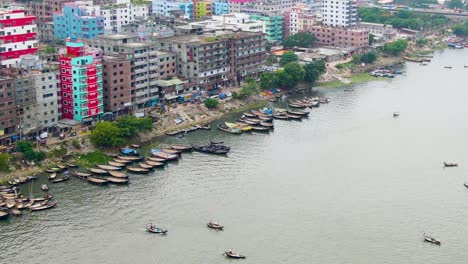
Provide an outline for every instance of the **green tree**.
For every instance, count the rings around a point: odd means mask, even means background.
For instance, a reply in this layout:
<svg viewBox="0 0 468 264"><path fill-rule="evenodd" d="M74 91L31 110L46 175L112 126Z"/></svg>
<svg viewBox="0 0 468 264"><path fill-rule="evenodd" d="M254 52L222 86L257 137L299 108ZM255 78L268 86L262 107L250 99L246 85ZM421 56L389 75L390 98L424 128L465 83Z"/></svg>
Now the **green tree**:
<svg viewBox="0 0 468 264"><path fill-rule="evenodd" d="M298 57L295 53L291 51L286 51L281 57L281 65L283 66L291 62L298 61Z"/></svg>
<svg viewBox="0 0 468 264"><path fill-rule="evenodd" d="M125 144L126 140L122 136L122 134L119 128L110 122L106 121L98 123L91 133L90 139L92 143L96 146L101 147L112 147L119 146Z"/></svg>
<svg viewBox="0 0 468 264"><path fill-rule="evenodd" d="M215 99L211 98L207 98L209 99L206 99L204 103L205 105L208 109L212 109L216 108L219 104L219 102Z"/></svg>
<svg viewBox="0 0 468 264"><path fill-rule="evenodd" d="M66 147L62 144L61 146L57 148L57 147L53 149L50 151L50 155L57 158L61 158L65 156L66 155L68 151ZM75 138L74 140L76 140Z"/></svg>
<svg viewBox="0 0 468 264"><path fill-rule="evenodd" d="M312 48L316 40L315 36L309 33L303 32L288 36L283 42L283 46L287 48L297 47L308 48Z"/></svg>
<svg viewBox="0 0 468 264"><path fill-rule="evenodd" d="M453 27L452 29L455 35L462 37L468 36L468 22L463 23L465 24L460 24Z"/></svg>
<svg viewBox="0 0 468 264"><path fill-rule="evenodd" d="M10 155L6 153L2 153L4 154L0 154L0 171L4 172L8 172L11 170L9 169L10 165L11 155Z"/></svg>
<svg viewBox="0 0 468 264"><path fill-rule="evenodd" d="M453 9L462 9L464 5L464 3L460 0L450 0L452 1L448 1L447 6L448 8Z"/></svg>
<svg viewBox="0 0 468 264"><path fill-rule="evenodd" d="M364 63L374 63L378 58L378 53L375 51L371 51L366 53L365 53L360 56L360 61Z"/></svg>
<svg viewBox="0 0 468 264"><path fill-rule="evenodd" d="M267 73L263 73L260 78L260 87L263 89L268 89L273 88L276 84L277 86L277 82L275 73L269 72L265 72Z"/></svg>
<svg viewBox="0 0 468 264"><path fill-rule="evenodd" d="M314 83L321 77L319 76L326 72L326 68L325 63L323 60L319 60L314 62L306 64L304 67L304 72L305 70L304 76L304 80L311 83Z"/></svg>
<svg viewBox="0 0 468 264"><path fill-rule="evenodd" d="M144 131L148 131L152 129L152 122L151 118L137 118L133 116L125 116L116 120L115 124L119 129L121 137L125 138L129 138L134 136L139 132Z"/></svg>
<svg viewBox="0 0 468 264"><path fill-rule="evenodd" d="M385 44L383 49L384 51L385 52L389 54L396 55L406 50L408 42L408 41L404 39L399 39L401 40L393 41L395 42Z"/></svg>
<svg viewBox="0 0 468 264"><path fill-rule="evenodd" d="M277 57L273 55L271 55L267 57L266 60L266 65L270 66L274 64L275 63L277 63Z"/></svg>
<svg viewBox="0 0 468 264"><path fill-rule="evenodd" d="M284 73L292 77L289 78L292 80L292 87L296 86L299 82L304 80L305 71L304 71L303 67L296 62L291 62L284 66Z"/></svg>
<svg viewBox="0 0 468 264"><path fill-rule="evenodd" d="M43 160L46 156L47 155L43 152L39 151L35 151L33 150L31 142L25 141L18 141L17 144L16 150L19 152L21 152L26 160L35 161L37 162Z"/></svg>
<svg viewBox="0 0 468 264"><path fill-rule="evenodd" d="M295 86L295 81L293 76L288 74L283 70L278 70L280 71L276 71L275 76L276 74L277 82L278 86L279 86L282 88L287 89L291 88Z"/></svg>

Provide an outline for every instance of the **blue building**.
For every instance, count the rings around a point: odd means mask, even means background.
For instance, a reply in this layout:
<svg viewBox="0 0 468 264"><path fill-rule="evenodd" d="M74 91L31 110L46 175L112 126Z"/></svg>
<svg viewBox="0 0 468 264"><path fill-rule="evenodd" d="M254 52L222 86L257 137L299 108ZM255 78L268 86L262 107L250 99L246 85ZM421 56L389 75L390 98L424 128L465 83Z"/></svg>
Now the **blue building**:
<svg viewBox="0 0 468 264"><path fill-rule="evenodd" d="M100 35L104 34L104 17L100 15L100 7L92 5L91 3L83 2L79 3L71 2L69 3L64 3L62 14L54 14L53 21L54 19L54 36L58 39L74 38L78 39L89 38L94 38Z"/></svg>
<svg viewBox="0 0 468 264"><path fill-rule="evenodd" d="M213 2L213 14L215 15L219 15L228 14L229 12L229 3L227 2Z"/></svg>
<svg viewBox="0 0 468 264"><path fill-rule="evenodd" d="M193 19L194 15L194 7L193 2L186 2L182 1L178 2L159 0L153 0L152 3L152 9L153 14L154 14L165 17L170 17L174 11L180 11L184 14L184 18L191 20Z"/></svg>

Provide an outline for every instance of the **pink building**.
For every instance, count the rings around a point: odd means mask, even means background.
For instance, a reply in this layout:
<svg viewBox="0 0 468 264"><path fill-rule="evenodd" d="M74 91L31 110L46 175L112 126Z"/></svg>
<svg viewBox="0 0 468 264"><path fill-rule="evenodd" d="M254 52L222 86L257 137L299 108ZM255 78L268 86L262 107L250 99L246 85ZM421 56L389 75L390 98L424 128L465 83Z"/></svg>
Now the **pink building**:
<svg viewBox="0 0 468 264"><path fill-rule="evenodd" d="M283 13L283 25L284 37L287 37L296 34L300 32L305 32L310 31L315 24L316 18L314 13L313 13L311 8L307 7L303 4L300 4Z"/></svg>
<svg viewBox="0 0 468 264"><path fill-rule="evenodd" d="M310 32L317 38L316 45L337 47L346 48L355 48L361 51L365 51L369 46L369 32L368 30L348 28L340 28L321 26L313 26Z"/></svg>

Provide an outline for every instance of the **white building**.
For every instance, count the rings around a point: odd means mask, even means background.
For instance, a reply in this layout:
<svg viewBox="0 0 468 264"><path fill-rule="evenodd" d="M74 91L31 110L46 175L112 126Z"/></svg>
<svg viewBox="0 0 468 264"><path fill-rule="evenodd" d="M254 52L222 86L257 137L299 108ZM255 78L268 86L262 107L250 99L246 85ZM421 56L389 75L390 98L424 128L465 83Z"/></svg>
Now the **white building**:
<svg viewBox="0 0 468 264"><path fill-rule="evenodd" d="M155 15L165 17L170 17L173 13L178 11L179 12L183 13L183 18L185 19L189 19L189 20L193 19L194 13L194 6L192 1L175 1L157 0L153 0L152 3L152 13Z"/></svg>
<svg viewBox="0 0 468 264"><path fill-rule="evenodd" d="M128 25L133 22L138 18L144 19L148 17L149 13L149 4L133 4L128 0L119 0L115 4L101 7L101 14L104 18L104 30L108 32L122 32L122 26Z"/></svg>
<svg viewBox="0 0 468 264"><path fill-rule="evenodd" d="M200 28L205 31L228 30L238 31L255 32L265 32L266 28L266 24L265 21L259 21L250 19L250 15L242 13L231 13L223 15L214 16L210 19L205 20L201 21L188 23L188 24L176 27L176 30L180 32L185 32L187 33L192 32L192 29Z"/></svg>
<svg viewBox="0 0 468 264"><path fill-rule="evenodd" d="M323 0L322 14L323 24L328 26L339 27L347 27L351 26L356 25L357 19L357 11L356 0Z"/></svg>
<svg viewBox="0 0 468 264"><path fill-rule="evenodd" d="M0 35L2 40L0 43L0 65L9 67L16 66L22 56L29 54L35 54L38 48L36 17L31 15L27 15L23 7L15 6L8 6L6 7L0 8Z"/></svg>

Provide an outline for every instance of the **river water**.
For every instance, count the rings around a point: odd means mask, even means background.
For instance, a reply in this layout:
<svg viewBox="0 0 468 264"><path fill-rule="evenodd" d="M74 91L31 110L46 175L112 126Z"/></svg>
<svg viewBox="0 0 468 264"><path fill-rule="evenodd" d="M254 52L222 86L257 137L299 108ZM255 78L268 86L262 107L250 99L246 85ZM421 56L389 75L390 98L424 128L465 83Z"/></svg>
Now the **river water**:
<svg viewBox="0 0 468 264"><path fill-rule="evenodd" d="M167 138L163 141L183 143L205 143L211 140L222 140L233 148L227 158L198 153L184 154L181 160L151 174L131 176L130 186L97 187L74 178L64 183L51 186L51 192L59 203L57 209L29 214L0 223L0 263L140 263L231 263L220 254L231 247L249 257L238 262L260 264L295 263L466 263L468 242L465 238L468 233L468 191L462 184L467 180L468 136L468 67L468 50L441 50L427 67L412 62L405 65L406 74L391 80L377 81L354 86L352 90L342 88L314 90L318 95L330 97L331 103L312 110L310 118L301 122L275 121L275 131L269 134L245 134L238 136L212 131L193 132L182 139ZM143 228L151 222L170 230L167 236L150 235ZM205 228L209 219L216 219L225 225L225 231L218 232ZM442 246L438 247L422 241L424 231L442 240ZM461 162L461 167L443 169L442 161ZM391 116L396 110L402 114L397 119ZM443 65L452 65L454 69L445 69Z"/></svg>

